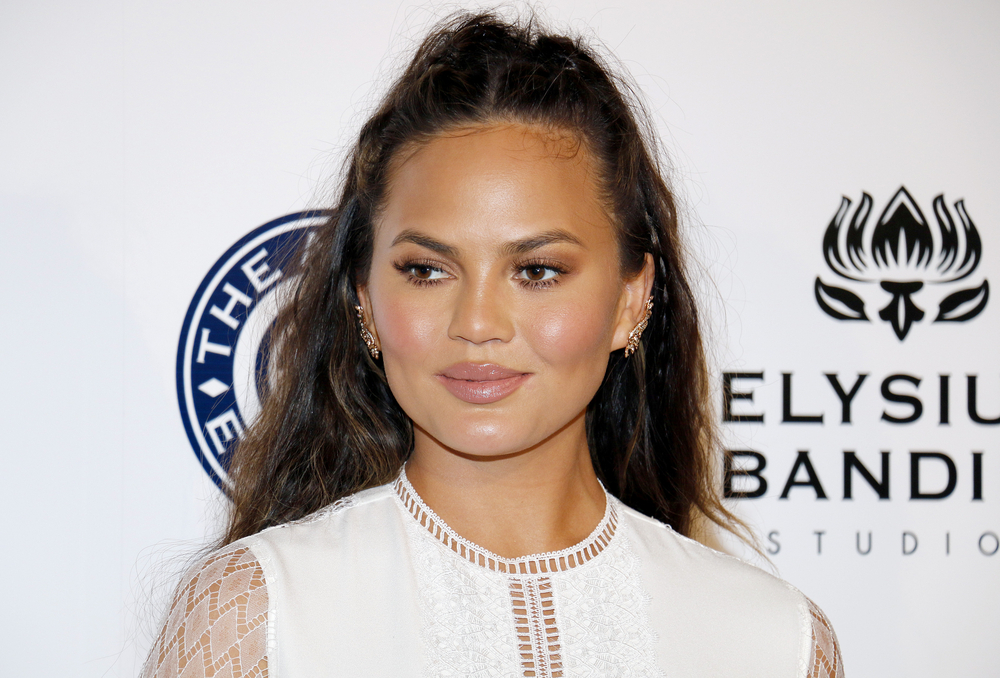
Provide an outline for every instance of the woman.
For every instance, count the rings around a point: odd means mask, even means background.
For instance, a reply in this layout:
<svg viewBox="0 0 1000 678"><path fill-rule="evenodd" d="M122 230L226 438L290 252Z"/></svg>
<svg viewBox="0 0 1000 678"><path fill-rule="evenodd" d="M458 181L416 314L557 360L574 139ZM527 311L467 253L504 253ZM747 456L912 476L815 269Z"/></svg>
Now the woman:
<svg viewBox="0 0 1000 678"><path fill-rule="evenodd" d="M834 634L820 611L790 585L689 539L703 518L736 532L741 525L720 503L712 476L715 447L695 304L685 274L675 206L627 93L590 50L575 40L481 14L457 18L433 31L362 131L351 156L340 202L304 252L297 289L273 329L272 386L260 416L234 454L231 521L221 547L195 570L176 599L147 671L154 676L841 676L842 670Z"/></svg>

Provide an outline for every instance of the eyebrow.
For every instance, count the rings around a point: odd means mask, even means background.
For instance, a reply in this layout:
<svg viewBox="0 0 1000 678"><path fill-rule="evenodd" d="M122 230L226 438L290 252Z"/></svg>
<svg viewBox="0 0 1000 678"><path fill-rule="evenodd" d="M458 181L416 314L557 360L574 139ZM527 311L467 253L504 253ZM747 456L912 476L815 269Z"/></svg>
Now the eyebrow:
<svg viewBox="0 0 1000 678"><path fill-rule="evenodd" d="M409 242L452 258L457 258L459 251L454 246L448 245L426 235L420 233L411 229L405 229L394 238L390 247L394 247L399 244Z"/></svg>
<svg viewBox="0 0 1000 678"><path fill-rule="evenodd" d="M506 243L501 248L501 252L507 256L518 256L550 244L559 243L565 243L574 244L583 247L583 243L575 236L568 232L560 229L557 229L523 239Z"/></svg>
<svg viewBox="0 0 1000 678"><path fill-rule="evenodd" d="M505 243L501 246L500 251L504 256L518 256L550 244L559 243L566 243L573 244L583 247L583 243L575 236L565 230L557 229L526 238ZM412 243L448 257L457 258L459 254L459 249L411 229L405 229L395 237L391 244L391 248L402 243Z"/></svg>

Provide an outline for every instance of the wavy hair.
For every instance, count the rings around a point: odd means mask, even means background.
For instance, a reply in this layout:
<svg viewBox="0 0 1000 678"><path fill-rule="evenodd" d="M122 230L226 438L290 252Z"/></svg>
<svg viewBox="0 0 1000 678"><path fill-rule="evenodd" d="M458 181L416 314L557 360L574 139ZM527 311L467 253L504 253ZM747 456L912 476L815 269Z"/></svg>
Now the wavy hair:
<svg viewBox="0 0 1000 678"><path fill-rule="evenodd" d="M494 14L462 14L452 17L432 30L363 128L349 156L338 202L294 265L298 282L271 330L271 370L276 372L259 416L236 447L230 468L232 509L223 544L306 515L342 497L391 481L412 450L412 424L392 395L379 362L373 361L360 337L355 309L357 284L366 281L372 256L374 224L383 200L393 160L401 152L457 127L515 122L543 126L572 134L587 146L598 165L605 201L615 227L623 278L638 275L649 252L655 263L653 313L638 351L627 360L620 349L611 354L604 381L586 411L587 438L595 471L607 490L638 511L669 524L681 534L692 535L700 515L737 534L743 525L723 507L714 478L718 448L709 401L709 384L695 300L685 274L683 244L679 234L677 208L657 160L654 134L631 88L582 39L546 32L534 21L508 22Z"/></svg>

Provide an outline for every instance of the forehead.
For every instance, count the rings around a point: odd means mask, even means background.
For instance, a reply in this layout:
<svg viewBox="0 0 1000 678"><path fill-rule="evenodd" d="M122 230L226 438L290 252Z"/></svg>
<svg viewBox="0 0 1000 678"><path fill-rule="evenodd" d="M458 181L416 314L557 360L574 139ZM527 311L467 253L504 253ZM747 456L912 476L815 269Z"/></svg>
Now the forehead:
<svg viewBox="0 0 1000 678"><path fill-rule="evenodd" d="M539 231L558 229L569 231L584 243L596 245L612 239L610 223L600 197L597 167L586 145L572 135L557 130L514 124L500 126L467 128L439 135L402 154L390 172L387 195L378 225L377 242L389 242L402 229L418 230L454 241L494 241L518 238Z"/></svg>

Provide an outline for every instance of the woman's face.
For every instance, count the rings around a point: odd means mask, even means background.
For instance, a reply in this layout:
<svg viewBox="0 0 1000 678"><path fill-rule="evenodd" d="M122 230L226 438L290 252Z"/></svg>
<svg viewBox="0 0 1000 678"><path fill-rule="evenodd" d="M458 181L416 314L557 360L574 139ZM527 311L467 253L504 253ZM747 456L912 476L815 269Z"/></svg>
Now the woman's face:
<svg viewBox="0 0 1000 678"><path fill-rule="evenodd" d="M603 380L610 352L623 347L641 314L651 281L651 266L634 280L622 280L612 223L599 199L597 170L588 150L571 139L533 127L506 125L464 130L434 138L397 162L393 169L384 209L376 226L372 265L367 286L359 290L370 328L381 347L388 383L397 401L414 423L416 448L433 443L463 454L495 456L520 452L584 424L583 413Z"/></svg>

